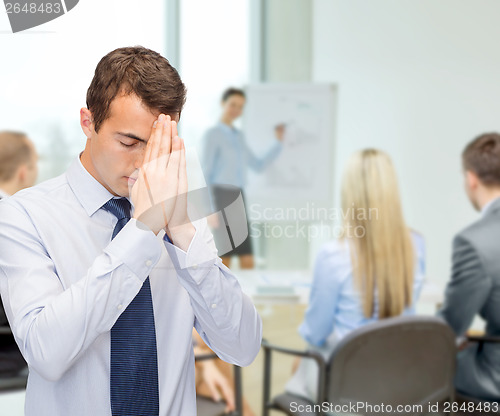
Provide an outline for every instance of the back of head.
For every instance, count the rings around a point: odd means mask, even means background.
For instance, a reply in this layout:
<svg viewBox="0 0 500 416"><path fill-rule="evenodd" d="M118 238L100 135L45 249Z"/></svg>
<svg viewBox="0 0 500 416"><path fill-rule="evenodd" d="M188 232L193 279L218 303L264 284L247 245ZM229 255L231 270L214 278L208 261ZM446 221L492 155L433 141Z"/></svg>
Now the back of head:
<svg viewBox="0 0 500 416"><path fill-rule="evenodd" d="M95 131L98 132L101 125L110 115L110 105L114 98L121 94L134 94L138 96L147 108L173 116L181 113L186 99L186 89L176 69L172 67L166 58L162 57L159 53L143 47L138 46L119 48L105 55L98 64L92 81L87 92L87 107L92 114Z"/></svg>
<svg viewBox="0 0 500 416"><path fill-rule="evenodd" d="M389 156L383 152L375 149L365 149L351 155L344 172L342 184L342 207L345 220L345 237L351 246L351 258L355 282L362 294L364 315L370 318L374 312L374 296L377 292L378 302L378 317L382 318L399 315L412 301L412 293L414 266L414 250L409 230L403 216L395 170Z"/></svg>
<svg viewBox="0 0 500 416"><path fill-rule="evenodd" d="M467 145L462 154L462 162L464 170L473 172L485 187L491 187L500 188L500 134L492 132L483 134L477 137Z"/></svg>
<svg viewBox="0 0 500 416"><path fill-rule="evenodd" d="M32 163L33 155L33 148L31 143L25 134L20 132L6 131L0 131L0 184L11 181L18 170L19 167L24 164L29 165Z"/></svg>

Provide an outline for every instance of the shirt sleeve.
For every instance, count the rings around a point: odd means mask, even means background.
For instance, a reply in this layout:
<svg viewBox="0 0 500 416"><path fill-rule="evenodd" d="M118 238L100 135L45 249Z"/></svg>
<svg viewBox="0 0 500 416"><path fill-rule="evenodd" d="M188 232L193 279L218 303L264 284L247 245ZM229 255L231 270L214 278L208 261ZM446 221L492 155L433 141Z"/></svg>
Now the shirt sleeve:
<svg viewBox="0 0 500 416"><path fill-rule="evenodd" d="M481 309L490 293L493 283L491 278L485 270L479 254L475 246L466 238L459 235L453 240L452 269L452 275L445 292L445 299L444 306L438 313L451 327L457 336L463 335L471 325L474 317Z"/></svg>
<svg viewBox="0 0 500 416"><path fill-rule="evenodd" d="M420 234L414 233L414 242L416 257L416 261L414 277L413 290L413 302L410 308L413 311L415 311L416 305L420 296L425 282L426 264L425 243L425 239Z"/></svg>
<svg viewBox="0 0 500 416"><path fill-rule="evenodd" d="M250 298L242 292L240 285L233 273L226 267L218 257L212 235L206 224L205 218L193 222L196 232L186 252L164 240L167 251L173 262L180 283L188 293L195 316L194 327L207 345L224 361L241 366L246 366L253 362L260 349L262 337L262 322Z"/></svg>
<svg viewBox="0 0 500 416"><path fill-rule="evenodd" d="M308 307L305 314L305 319L299 328L299 332L306 341L320 348L333 331L337 304L341 286L341 281L338 275L338 248L333 248L327 245L319 252L314 269L314 274L309 303Z"/></svg>
<svg viewBox="0 0 500 416"><path fill-rule="evenodd" d="M252 151L248 146L244 137L242 137L243 147L248 164L254 171L259 172L265 169L271 162L277 158L281 151L283 146L281 142L277 141L268 151L262 158L258 158Z"/></svg>
<svg viewBox="0 0 500 416"><path fill-rule="evenodd" d="M27 212L18 207L3 202L0 208L0 288L5 309L17 343L25 359L34 370L47 380L57 381L101 334L108 332L141 288L144 281L161 257L161 244L150 230L144 229L133 219L126 225L95 260L85 275L75 279L62 279ZM68 261L79 253L68 243ZM63 287L61 281L76 280L70 287Z"/></svg>

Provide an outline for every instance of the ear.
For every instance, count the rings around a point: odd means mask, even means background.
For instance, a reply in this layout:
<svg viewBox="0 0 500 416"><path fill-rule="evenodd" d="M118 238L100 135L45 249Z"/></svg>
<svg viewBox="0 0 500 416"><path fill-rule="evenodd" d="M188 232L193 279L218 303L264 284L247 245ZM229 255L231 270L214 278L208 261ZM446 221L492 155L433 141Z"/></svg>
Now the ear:
<svg viewBox="0 0 500 416"><path fill-rule="evenodd" d="M27 173L28 168L26 164L21 164L18 168L16 175L18 183L20 184L24 184L27 178Z"/></svg>
<svg viewBox="0 0 500 416"><path fill-rule="evenodd" d="M468 169L465 173L467 185L468 185L469 189L473 190L477 189L477 188L479 184L479 179L477 175L473 172L469 170Z"/></svg>
<svg viewBox="0 0 500 416"><path fill-rule="evenodd" d="M95 132L94 127L92 115L90 111L86 108L81 108L80 113L80 124L83 131L87 138L88 139L90 139L94 132Z"/></svg>

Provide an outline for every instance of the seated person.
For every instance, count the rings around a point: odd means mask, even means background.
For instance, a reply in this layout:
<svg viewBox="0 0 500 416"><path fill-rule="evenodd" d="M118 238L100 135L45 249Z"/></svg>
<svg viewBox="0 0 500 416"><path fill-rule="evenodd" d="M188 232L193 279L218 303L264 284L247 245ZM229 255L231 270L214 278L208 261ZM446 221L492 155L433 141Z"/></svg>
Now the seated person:
<svg viewBox="0 0 500 416"><path fill-rule="evenodd" d="M424 242L422 237L408 228L403 217L395 170L388 155L376 149L365 149L354 154L349 160L343 176L342 191L342 207L344 219L344 232L340 239L326 243L321 249L316 260L309 305L299 331L308 344L308 348L320 352L327 359L338 342L350 332L362 326L384 318L415 314L415 303L420 293L424 278ZM311 359L302 359L286 386L286 391L313 401L317 400L317 364Z"/></svg>
<svg viewBox="0 0 500 416"><path fill-rule="evenodd" d="M490 336L500 336L500 246L499 242L500 230L500 135L496 133L488 133L480 136L467 145L462 154L462 162L465 178L465 187L467 195L475 209L482 212L480 219L462 231L454 238L453 247L451 279L447 286L443 308L439 311L439 315L446 320L458 337L465 335L477 313L486 321L486 334ZM500 344L485 344L481 349L477 343L471 343L457 354L457 366L455 380L456 389L463 394L485 400L500 400Z"/></svg>
<svg viewBox="0 0 500 416"><path fill-rule="evenodd" d="M195 364L195 372L196 394L211 398L217 402L223 399L227 405L225 411L230 413L236 409L235 394L233 389L234 383L232 373L232 365L217 358L212 359L197 361ZM197 332L193 328L193 340L195 357L201 355L214 353L204 342ZM255 416L247 401L243 398L243 416Z"/></svg>
<svg viewBox="0 0 500 416"><path fill-rule="evenodd" d="M0 200L8 197L23 189L34 185L37 177L38 169L37 165L38 155L33 143L24 133L9 131L0 131ZM10 377L18 374L22 371L26 369L26 363L20 352L12 334L8 332L0 335L0 377ZM8 322L1 299L0 300L0 328L5 328L9 326Z"/></svg>

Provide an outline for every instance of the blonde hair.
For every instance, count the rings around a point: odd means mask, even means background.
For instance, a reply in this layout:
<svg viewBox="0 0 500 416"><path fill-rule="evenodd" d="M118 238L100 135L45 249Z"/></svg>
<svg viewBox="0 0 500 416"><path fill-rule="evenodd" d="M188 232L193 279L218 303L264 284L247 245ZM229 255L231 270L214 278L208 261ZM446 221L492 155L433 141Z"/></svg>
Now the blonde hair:
<svg viewBox="0 0 500 416"><path fill-rule="evenodd" d="M406 307L412 303L412 295L415 255L409 229L405 223L403 216L395 170L389 156L380 150L372 149L364 149L353 154L348 161L343 177L342 186L342 206L346 230L354 230L343 237L349 241L355 283L360 291L363 299L363 312L365 317L371 317L375 311L375 292L378 299L378 315L379 319L400 315Z"/></svg>

